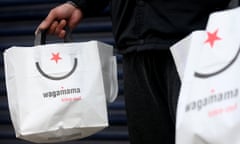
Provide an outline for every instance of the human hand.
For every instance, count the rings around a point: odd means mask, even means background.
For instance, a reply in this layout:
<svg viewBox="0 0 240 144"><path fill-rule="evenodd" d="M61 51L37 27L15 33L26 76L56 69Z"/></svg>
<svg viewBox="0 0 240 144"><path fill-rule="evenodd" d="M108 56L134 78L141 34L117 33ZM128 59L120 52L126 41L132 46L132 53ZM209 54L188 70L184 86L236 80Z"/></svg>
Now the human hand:
<svg viewBox="0 0 240 144"><path fill-rule="evenodd" d="M72 30L73 30L81 20L83 16L81 10L72 5L68 3L66 3L52 9L49 13L47 17L42 21L36 30L35 33L36 35L39 31L40 30L47 30L48 35L49 34L52 34L57 36L60 38L64 38L66 34L66 30L64 29L67 25L71 31Z"/></svg>

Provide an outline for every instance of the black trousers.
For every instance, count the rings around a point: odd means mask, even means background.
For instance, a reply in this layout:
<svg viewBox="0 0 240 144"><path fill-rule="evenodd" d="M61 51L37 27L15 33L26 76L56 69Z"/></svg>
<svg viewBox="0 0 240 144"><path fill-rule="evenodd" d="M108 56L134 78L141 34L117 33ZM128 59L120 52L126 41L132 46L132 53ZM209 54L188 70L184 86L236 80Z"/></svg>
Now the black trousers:
<svg viewBox="0 0 240 144"><path fill-rule="evenodd" d="M134 52L129 54L125 54L123 57L124 83L124 91L127 115L129 132L130 140L131 144L175 144L175 128L176 108L180 85L180 82L170 50L160 50L158 51L152 51Z"/></svg>

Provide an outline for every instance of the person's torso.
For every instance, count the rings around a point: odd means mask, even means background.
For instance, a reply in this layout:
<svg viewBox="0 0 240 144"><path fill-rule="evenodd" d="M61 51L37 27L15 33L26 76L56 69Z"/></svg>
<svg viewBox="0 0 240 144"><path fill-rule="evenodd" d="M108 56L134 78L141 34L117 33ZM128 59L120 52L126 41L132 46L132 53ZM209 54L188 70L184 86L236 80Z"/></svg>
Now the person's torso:
<svg viewBox="0 0 240 144"><path fill-rule="evenodd" d="M168 47L172 44L181 39L194 30L204 29L208 18L209 14L215 11L223 10L227 7L230 0L112 0L111 5L111 14L113 25L113 32L115 37L116 45L119 50L123 52L127 52L135 50L159 49Z"/></svg>

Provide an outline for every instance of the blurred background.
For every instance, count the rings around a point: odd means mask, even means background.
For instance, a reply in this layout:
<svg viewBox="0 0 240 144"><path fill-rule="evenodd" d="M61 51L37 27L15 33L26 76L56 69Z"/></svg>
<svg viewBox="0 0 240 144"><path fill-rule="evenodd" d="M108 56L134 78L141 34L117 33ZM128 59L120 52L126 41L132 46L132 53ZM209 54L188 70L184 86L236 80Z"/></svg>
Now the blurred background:
<svg viewBox="0 0 240 144"><path fill-rule="evenodd" d="M10 118L8 106L5 82L3 62L3 54L4 50L12 46L33 46L34 38L34 32L36 28L40 23L47 15L50 10L60 4L65 2L65 0L0 0L0 51L1 49L0 58L0 130L0 143L3 144L31 144L31 143L16 138L15 135ZM125 107L123 99L123 93L122 76L123 76L121 64L122 60L122 56L115 51L115 55L117 56L118 68L118 72L119 92L117 100L114 103L108 104L108 108L109 120L110 126L102 131L96 134L86 138L68 142L63 143L65 144L129 144L128 137L128 133L127 128ZM109 14L108 16L109 10L107 6L104 11L97 16L84 19L73 32L72 35L73 40L78 42L92 40L98 40L110 44L114 46L114 40L112 36L111 29L111 24ZM54 43L62 40L52 36L47 36L47 43Z"/></svg>

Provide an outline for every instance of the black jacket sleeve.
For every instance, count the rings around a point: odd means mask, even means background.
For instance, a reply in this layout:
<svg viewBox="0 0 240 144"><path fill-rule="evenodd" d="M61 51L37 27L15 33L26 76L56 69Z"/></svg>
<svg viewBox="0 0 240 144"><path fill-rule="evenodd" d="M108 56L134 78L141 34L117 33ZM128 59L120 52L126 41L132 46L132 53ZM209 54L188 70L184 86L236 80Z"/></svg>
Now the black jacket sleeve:
<svg viewBox="0 0 240 144"><path fill-rule="evenodd" d="M99 13L103 12L104 9L108 6L109 2L109 0L70 0L74 3L79 7L85 16L92 16L99 15Z"/></svg>

